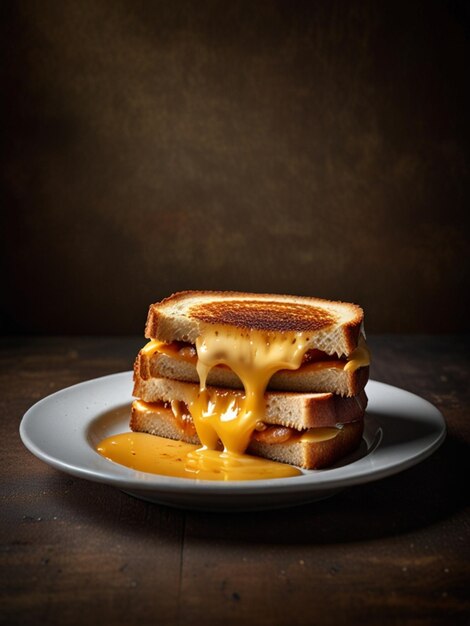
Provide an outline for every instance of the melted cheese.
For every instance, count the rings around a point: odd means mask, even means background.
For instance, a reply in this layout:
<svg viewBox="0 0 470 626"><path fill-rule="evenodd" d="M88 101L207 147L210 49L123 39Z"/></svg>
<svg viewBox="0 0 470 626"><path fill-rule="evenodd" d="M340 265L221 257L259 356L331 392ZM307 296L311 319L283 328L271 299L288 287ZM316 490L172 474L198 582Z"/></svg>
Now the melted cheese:
<svg viewBox="0 0 470 626"><path fill-rule="evenodd" d="M348 359L348 361L344 367L344 370L351 373L355 371L362 366L366 366L370 365L370 352L367 346L365 338L362 333L359 338L358 344L355 350L353 351Z"/></svg>
<svg viewBox="0 0 470 626"><path fill-rule="evenodd" d="M151 340L141 349L141 353L149 358L157 352L164 352L164 346L166 345L170 346L172 344L165 344L162 342L155 340Z"/></svg>
<svg viewBox="0 0 470 626"><path fill-rule="evenodd" d="M200 392L196 400L190 404L190 411L200 439L205 449L214 449L217 441L221 441L225 451L232 453L241 454L245 451L252 433L258 422L263 420L265 412L264 392L272 375L280 369L298 369L308 346L310 337L305 333L295 333L271 334L255 330L248 331L236 328L211 325L202 325L200 335L195 342L198 356L197 369L200 381ZM233 401L233 394L209 393L206 387L207 376L212 367L223 364L229 366L241 380L245 391L245 395Z"/></svg>
<svg viewBox="0 0 470 626"><path fill-rule="evenodd" d="M319 427L307 430L300 435L299 441L306 443L317 443L333 439L338 435L343 425L339 425L336 427Z"/></svg>
<svg viewBox="0 0 470 626"><path fill-rule="evenodd" d="M240 455L218 452L214 450L199 450L198 446L153 435L138 432L136 433L124 433L108 437L99 443L97 450L105 458L138 471L174 477L220 481L247 480L283 478L301 475L300 470L285 464L271 461L248 455Z"/></svg>

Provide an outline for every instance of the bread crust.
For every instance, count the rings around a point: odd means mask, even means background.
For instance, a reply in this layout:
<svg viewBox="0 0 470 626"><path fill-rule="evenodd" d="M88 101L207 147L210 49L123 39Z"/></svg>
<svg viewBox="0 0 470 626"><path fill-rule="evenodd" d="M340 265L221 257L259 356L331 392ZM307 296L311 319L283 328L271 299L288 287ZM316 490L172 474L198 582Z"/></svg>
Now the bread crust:
<svg viewBox="0 0 470 626"><path fill-rule="evenodd" d="M356 347L363 323L363 310L355 304L310 297L279 294L255 294L246 292L222 291L184 291L176 293L160 302L152 304L149 309L145 331L145 337L166 342L179 341L195 342L204 324L215 324L225 326L236 326L242 330L261 330L268 333L305 332L309 337L309 347L320 349L326 353L349 356Z"/></svg>

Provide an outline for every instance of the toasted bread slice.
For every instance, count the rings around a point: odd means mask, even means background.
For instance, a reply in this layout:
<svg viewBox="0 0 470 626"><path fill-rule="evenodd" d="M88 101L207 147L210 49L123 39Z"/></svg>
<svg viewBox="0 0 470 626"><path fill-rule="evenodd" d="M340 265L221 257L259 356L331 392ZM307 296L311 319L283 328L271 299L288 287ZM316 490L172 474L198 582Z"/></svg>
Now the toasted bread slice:
<svg viewBox="0 0 470 626"><path fill-rule="evenodd" d="M265 415L259 418L263 423L285 426L299 430L317 427L326 427L349 422L362 418L367 404L367 398L364 391L352 398L342 398L331 393L311 393L277 392L265 392ZM133 395L148 403L161 402L181 402L188 406L198 394L199 388L198 384L189 383L163 378L152 377L147 380L135 375ZM209 391L213 389L224 394L231 393L240 397L244 393L240 391L209 387Z"/></svg>
<svg viewBox="0 0 470 626"><path fill-rule="evenodd" d="M268 443L259 441L253 435L247 451L261 457L286 463L307 469L316 469L329 466L356 449L360 443L362 436L364 423L362 418L344 425L333 438L322 441L303 441L301 437L295 435L280 443ZM194 444L200 443L194 429L181 426L168 408L136 401L133 405L130 426L133 431L147 433ZM310 433L316 430L311 429L303 432Z"/></svg>
<svg viewBox="0 0 470 626"><path fill-rule="evenodd" d="M345 361L329 361L308 363L303 365L297 370L281 370L273 375L268 385L268 390L275 390L305 392L322 392L327 391L343 396L357 396L364 388L369 378L369 367L365 366L354 370L344 370ZM142 350L137 356L134 366L136 377L147 379L153 377L164 377L187 382L199 383L199 379L196 366L194 361L171 357L166 354L157 352L149 354ZM209 385L239 389L243 388L242 382L232 370L225 366L214 366L208 374L207 382Z"/></svg>
<svg viewBox="0 0 470 626"><path fill-rule="evenodd" d="M272 334L302 333L306 334L308 347L315 348L330 354L344 355L349 356L357 346L359 336L363 322L363 310L355 304L331 301L310 297L269 294L256 294L237 292L186 291L177 293L162 301L150 306L145 332L147 338L160 340L164 342L183 341L194 344L204 324L238 328L243 331L257 330Z"/></svg>

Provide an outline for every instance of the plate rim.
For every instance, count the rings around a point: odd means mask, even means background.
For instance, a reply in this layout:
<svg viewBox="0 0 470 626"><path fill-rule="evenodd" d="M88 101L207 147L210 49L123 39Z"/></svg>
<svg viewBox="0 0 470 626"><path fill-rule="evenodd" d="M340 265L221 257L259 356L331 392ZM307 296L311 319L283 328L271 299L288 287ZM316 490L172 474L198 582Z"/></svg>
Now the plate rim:
<svg viewBox="0 0 470 626"><path fill-rule="evenodd" d="M98 462L102 460L103 471L62 461L41 448L30 436L28 428L34 415L49 403L87 386L104 385L122 379L132 380L132 371L128 370L83 381L63 388L38 400L26 411L21 420L19 430L20 438L27 449L37 458L62 472L87 480L110 485L124 490L147 493L152 492L156 494L211 495L235 493L239 495L266 494L280 494L288 492L292 495L318 491L340 489L360 484L373 482L408 469L427 458L443 443L447 431L445 419L441 411L426 399L410 391L385 383L371 379L367 386L371 390L399 393L411 400L421 402L433 415L433 422L440 425L439 434L425 447L409 457L372 471L366 467L349 475L337 477L331 475L337 468L318 470L304 470L300 476L286 478L223 482L163 476L136 471L114 463L96 453ZM102 408L83 418L82 428L85 432L91 423L103 410ZM357 461L359 462L373 457L377 450L373 451ZM111 401L110 409L122 406L122 402ZM133 400L130 392L129 403ZM88 440L86 444L93 449ZM80 445L86 442L79 440Z"/></svg>

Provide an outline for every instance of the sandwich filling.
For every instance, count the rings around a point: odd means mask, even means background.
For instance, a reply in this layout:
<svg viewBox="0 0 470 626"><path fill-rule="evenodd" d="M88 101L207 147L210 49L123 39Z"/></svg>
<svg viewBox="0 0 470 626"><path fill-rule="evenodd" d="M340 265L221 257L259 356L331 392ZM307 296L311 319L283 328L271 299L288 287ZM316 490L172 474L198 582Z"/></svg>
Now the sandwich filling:
<svg viewBox="0 0 470 626"><path fill-rule="evenodd" d="M309 348L304 354L300 365L298 369L302 371L316 369L323 369L334 368L343 369L348 372L355 372L358 368L370 365L370 353L363 335L361 334L359 340L358 345L349 357L342 357L340 358L336 355L330 355L320 350ZM198 359L198 353L195 345L188 342L180 341L175 341L167 343L152 339L142 348L141 353L149 358L156 353L163 354L172 358L190 363L196 366ZM213 367L227 367L227 365L220 363Z"/></svg>

